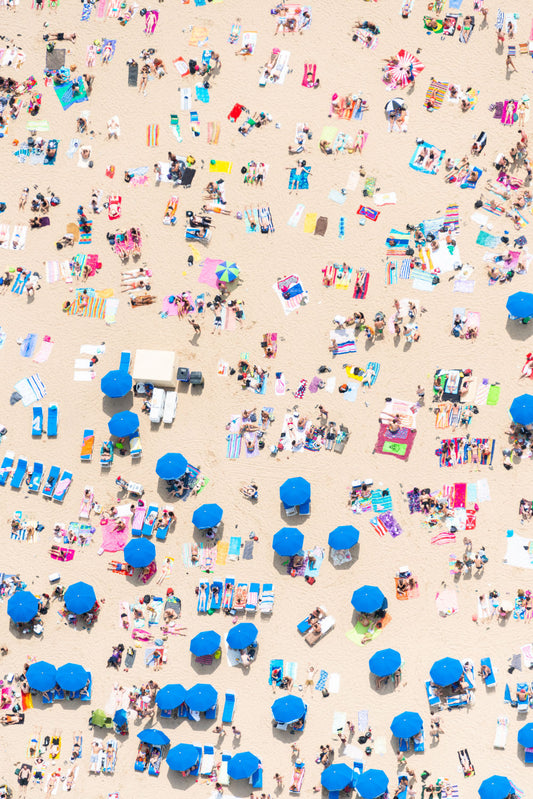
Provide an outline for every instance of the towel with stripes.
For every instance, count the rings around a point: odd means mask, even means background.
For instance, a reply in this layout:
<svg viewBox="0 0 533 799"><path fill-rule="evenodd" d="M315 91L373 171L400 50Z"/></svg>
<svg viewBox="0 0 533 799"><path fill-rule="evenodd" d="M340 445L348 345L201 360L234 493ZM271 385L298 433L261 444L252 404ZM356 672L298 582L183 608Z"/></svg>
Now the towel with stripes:
<svg viewBox="0 0 533 799"><path fill-rule="evenodd" d="M147 147L154 147L159 145L159 124L149 124L147 127Z"/></svg>
<svg viewBox="0 0 533 799"><path fill-rule="evenodd" d="M381 513L392 510L392 498L389 492L385 492L377 489L372 492L371 497L372 507L375 513Z"/></svg>
<svg viewBox="0 0 533 799"><path fill-rule="evenodd" d="M235 433L230 433L227 437L227 448L226 457L232 459L238 459L240 455L241 445L241 436Z"/></svg>
<svg viewBox="0 0 533 799"><path fill-rule="evenodd" d="M80 229L80 234L79 243L82 244L92 243L92 220L87 220L83 225L89 227L89 230L87 232Z"/></svg>

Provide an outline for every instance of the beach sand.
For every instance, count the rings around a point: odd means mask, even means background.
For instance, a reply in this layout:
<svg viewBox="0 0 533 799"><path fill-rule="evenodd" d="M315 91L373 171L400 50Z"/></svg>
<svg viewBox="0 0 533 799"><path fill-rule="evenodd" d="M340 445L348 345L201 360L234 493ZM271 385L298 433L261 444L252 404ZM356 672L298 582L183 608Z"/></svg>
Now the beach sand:
<svg viewBox="0 0 533 799"><path fill-rule="evenodd" d="M0 10L3 34L15 38L28 56L16 79L34 74L43 97L40 116L61 141L55 167L20 165L11 153L13 139L23 140L28 116L25 109L2 141L4 224L27 223L29 213L16 210L23 186L53 191L62 199L46 229L30 232L23 252L2 250L3 269L29 265L44 277L32 301L7 292L2 299L2 422L9 429L1 450L73 470L74 481L62 506L8 487L0 488L4 523L3 572L19 574L33 592L48 591L48 574L60 570L62 585L86 579L106 602L92 631L68 628L52 603L41 640L16 637L2 611L3 673L19 673L29 658L81 662L93 675L92 703L57 703L45 709L36 698L23 726L0 728L4 753L3 777L16 788L13 765L24 761L31 732L62 733L61 770L66 774L73 732L83 730L83 757L74 791L79 797L176 788L209 797L215 785L197 784L163 767L157 784L133 769L141 723L131 719L129 739L120 740L115 776L89 776L90 710L106 707L113 685L209 681L219 690L219 724L225 690L235 689L239 740L218 740L211 722L161 721L172 741L217 745L217 751L251 750L263 761L265 792L274 792L274 772L284 775L286 795L292 771L290 744L297 743L306 766L303 796L319 783L321 767L314 762L321 744L333 744L338 758L350 763L332 730L334 713L344 712L357 729L357 713L368 709L375 749L364 765L386 770L392 793L397 785L396 745L388 726L398 712L417 709L425 720L426 752L408 756L408 766L459 785L460 797L475 797L481 780L495 773L507 775L528 794L529 775L515 737L522 722L503 700L504 682L528 681L528 670L507 675L508 659L532 639L529 628L519 621L475 623L478 596L496 588L503 599L531 586L531 572L504 566L507 528L528 536L517 515L521 496L530 497L530 465L527 461L506 472L500 463L511 400L529 388L519 378L530 328L506 325L509 285L488 286L483 249L474 244L479 228L470 219L478 193L445 184L443 166L437 176L418 173L408 167L418 137L460 159L483 129L489 142L476 163L494 180L493 156L515 144L517 132L493 119L488 105L530 90L530 59L516 55L518 72L505 77L505 55L496 54L495 5L484 27L479 14L469 44L424 32L425 3L417 3L408 21L401 18L399 0L375 3L314 3L312 25L301 35L274 36L275 22L265 1L248 5L231 0L198 8L168 1L156 6L161 18L154 36L146 37L139 13L123 28L112 18L80 22L80 3L38 13L22 3L13 11ZM235 617L197 615L194 589L206 574L182 564L182 543L201 540L190 519L201 502L218 502L224 509L223 537L257 535L253 558L214 566L214 578L274 583L275 601L272 617L255 613L259 645L256 662L246 671L228 666L224 652L214 668L192 662L188 639L211 627L224 636ZM158 565L168 555L175 558L173 573L162 585L143 586L106 570L112 554L97 555L101 540L99 517L93 514L94 542L61 565L48 557L54 523L75 521L85 485L93 486L97 501L106 508L117 500L114 478L119 474L144 485L146 501L172 506L178 521L166 543L157 543ZM212 335L212 314L208 310L198 341L184 320L160 317L163 297L181 291L216 293L198 280L200 266L188 266L183 212L200 209L211 158L232 160L232 173L224 175L228 209L270 205L275 234L246 233L242 220L217 215L207 255L237 262L242 279L231 295L246 302L244 326ZM111 413L130 408L140 413L141 399L108 400L100 392L100 377L118 366L121 350L174 349L178 364L203 371L206 386L199 392L180 384L173 426L153 425L141 415L142 459L116 458L110 474L100 469L98 455ZM450 204L459 203L461 260L474 266L475 292L455 294L446 273L433 292L417 292L408 281L386 286L384 241L389 230L440 216ZM472 368L475 377L502 385L499 403L474 415L468 432L497 439L493 467L440 469L435 454L440 439L431 410L432 379L436 368ZM115 325L60 312L76 284L46 283L43 261L59 258L54 245L81 204L89 208L92 189L122 196L122 219L108 222L106 212L93 218L93 242L72 252L97 253L104 266L87 285L113 290L120 299ZM462 533L454 545L431 545L431 532L407 511L407 490L487 478L492 501L480 504L473 549L485 545L489 561L481 577L452 581L449 553L462 554ZM131 639L119 626L119 601L134 602L147 591L163 596L170 585L181 599L185 637L170 636L167 662L158 674L145 667L142 647L130 672L105 669L113 645ZM475 660L490 655L498 674L496 691L486 691L478 676L474 706L441 714L443 735L435 747L429 740L430 714L424 686L432 662L446 655ZM84 73L86 45L99 38L117 38L116 55L107 66L97 61L91 102L62 111L51 87L43 87L44 21L50 31L78 32L75 45L67 41L67 64ZM420 341L410 346L390 335L370 345L359 335L356 354L331 357L329 335L334 315L392 313L394 298L417 298L427 311L419 315ZM340 690L325 697L315 689L302 693L309 708L303 735L272 730L270 704L279 693L267 685L270 658L299 663L293 691L299 694L309 664L340 675ZM300 414L315 418L319 402L352 432L342 455L326 451L270 454L269 447L278 441L285 412L297 403ZM186 112L180 110L180 86L195 86L192 78L180 79L171 62L177 56L201 58L202 48L187 45L191 25L205 26L223 65L210 90L210 104L196 102L202 136L193 139ZM373 453L386 396L415 402L418 383L426 388L426 402L417 415L417 436L408 462ZM121 263L106 241L106 232L139 225L143 238L141 263L153 270L151 307L130 308L120 288ZM290 576L271 547L272 535L285 524L299 524L307 547L324 546L327 558L314 585ZM394 514L404 529L399 538L379 537L369 523L372 513L354 517L346 503L352 480L369 478L392 493ZM273 406L275 418L257 458L226 459L226 426L232 415L252 407ZM367 583L378 585L388 598L391 620L376 640L360 647L346 637L354 622L350 600L353 590ZM377 383L348 404L339 392L292 396L302 378L311 379L320 363L329 365L339 384L345 381L344 362L364 368L369 360L381 365ZM31 439L31 407L8 404L15 382L38 371L48 391L42 405L59 404L59 433L56 439ZM210 480L198 497L172 503L155 473L156 459L169 450L180 452ZM359 225L364 177L341 207L327 197L362 165L383 192L396 192L398 204L382 208L378 221ZM403 48L418 54L426 67L412 88L388 92L380 78L383 59ZM431 115L422 105L430 77L479 89L477 108L465 114L448 101ZM195 157L197 172L190 190L155 184L152 167L170 151ZM351 291L322 286L322 270L328 262L344 262L371 272L367 298L353 301ZM146 97L127 85L127 61L145 47L155 47L169 74L149 82ZM368 657L384 646L400 650L404 663L400 688L375 692ZM298 159L286 154L297 123L306 121L313 133L303 156L312 167L308 191L288 191L288 170ZM290 476L303 475L312 485L311 515L286 519L280 508L278 485ZM216 375L220 358L234 367L243 352L270 372L264 397L242 390L235 376ZM353 134L360 126L370 133L362 154L326 156L319 152L320 131L328 124ZM328 558L327 535L336 525L354 523L361 538L350 566L335 569ZM311 650L295 627L316 604L325 605L336 621L334 629ZM296 270L309 294L309 303L286 316L271 285ZM360 91L370 105L361 122L328 119L331 95ZM92 148L93 169L81 169L66 155L78 112L90 110L89 134L77 137ZM273 122L243 138L226 118L235 102L272 114ZM260 71L274 46L291 50L290 71L283 85L258 86ZM30 333L51 336L55 346L46 364L22 360L15 340ZM468 342L449 335L455 305L481 312L480 337ZM91 382L73 382L74 364L82 345L106 343ZM330 221L324 239L286 225L298 203ZM259 34L254 56L240 59L226 39L235 18ZM16 509L45 525L36 543L9 540L9 520ZM404 96L409 112L408 133L388 133L383 107L394 96ZM394 574L406 564L417 577L421 596L404 603L394 599ZM376 23L382 31L374 51L352 41L352 22L359 15ZM243 185L240 168L253 158L270 164L263 187ZM444 584L457 590L459 611L451 617L439 617L434 597ZM530 3L516 0L512 8L521 14L515 43L529 38ZM85 427L95 429L95 453L90 464L78 461ZM498 716L510 717L507 750L492 749ZM148 166L149 184L132 187L121 180L125 169ZM277 359L265 361L260 345L264 332L278 334ZM176 227L161 224L167 201L174 192L180 197ZM320 88L301 87L304 62L317 62ZM477 774L465 779L456 752L467 747ZM259 501L252 505L238 490L252 479L259 485ZM114 113L120 117L121 138L107 141L106 122ZM183 144L176 143L168 124L171 112L180 115ZM206 143L206 122L220 121L219 144ZM276 371L284 372L289 390L282 398L273 393ZM159 147L146 147L147 125L160 124ZM224 795L247 796L249 784L234 780ZM493 217L494 233L514 232L503 218ZM529 277L516 276L511 291L529 288ZM339 216L347 218L345 239L337 238ZM104 175L110 163L117 169L113 181Z"/></svg>

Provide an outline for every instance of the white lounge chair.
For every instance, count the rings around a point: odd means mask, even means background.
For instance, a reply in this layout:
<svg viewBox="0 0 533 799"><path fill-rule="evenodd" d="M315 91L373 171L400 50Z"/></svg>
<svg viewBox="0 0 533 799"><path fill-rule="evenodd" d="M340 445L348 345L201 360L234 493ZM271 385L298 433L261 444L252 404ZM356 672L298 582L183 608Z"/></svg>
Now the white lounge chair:
<svg viewBox="0 0 533 799"><path fill-rule="evenodd" d="M155 424L160 423L162 419L165 399L165 393L164 389L158 388L154 388L151 400L150 401L151 404L149 417L151 422Z"/></svg>
<svg viewBox="0 0 533 799"><path fill-rule="evenodd" d="M142 455L142 447L140 437L137 435L130 439L130 454L132 458L140 458Z"/></svg>
<svg viewBox="0 0 533 799"><path fill-rule="evenodd" d="M325 635L332 629L335 624L335 617L329 615L319 621L320 628L320 632L317 632L313 629L309 630L309 632L305 635L305 639L308 644L312 646L320 640Z"/></svg>
<svg viewBox="0 0 533 799"><path fill-rule="evenodd" d="M493 748L505 749L508 733L509 719L506 717L499 717L497 721L497 726L493 744Z"/></svg>
<svg viewBox="0 0 533 799"><path fill-rule="evenodd" d="M164 407L163 412L163 424L171 424L174 419L176 414L177 400L177 392L173 391L167 391L165 395Z"/></svg>
<svg viewBox="0 0 533 799"><path fill-rule="evenodd" d="M262 594L260 599L259 608L261 613L271 613L273 608L274 598L274 592L272 584L263 584Z"/></svg>

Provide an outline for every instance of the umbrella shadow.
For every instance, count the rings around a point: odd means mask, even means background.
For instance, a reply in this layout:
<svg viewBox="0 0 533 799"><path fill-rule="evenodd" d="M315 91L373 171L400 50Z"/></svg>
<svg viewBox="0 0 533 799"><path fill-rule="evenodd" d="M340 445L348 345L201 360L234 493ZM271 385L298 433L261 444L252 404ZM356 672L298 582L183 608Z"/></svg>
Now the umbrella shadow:
<svg viewBox="0 0 533 799"><path fill-rule="evenodd" d="M221 658L215 658L214 656L212 662L204 664L197 661L196 656L191 655L191 668L195 671L197 675L202 676L211 674L216 671L221 661Z"/></svg>
<svg viewBox="0 0 533 799"><path fill-rule="evenodd" d="M103 395L102 400L102 411L110 417L117 413L131 410L133 407L133 395L131 391L128 394L120 398L111 398Z"/></svg>
<svg viewBox="0 0 533 799"><path fill-rule="evenodd" d="M280 515L283 521L283 526L291 527L294 526L298 526L305 523L310 517L310 514L302 515L298 513L293 516L287 516L283 503L280 500Z"/></svg>
<svg viewBox="0 0 533 799"><path fill-rule="evenodd" d="M516 320L512 320L508 318L506 324L506 330L512 340L521 341L526 341L533 333L533 325L524 324Z"/></svg>

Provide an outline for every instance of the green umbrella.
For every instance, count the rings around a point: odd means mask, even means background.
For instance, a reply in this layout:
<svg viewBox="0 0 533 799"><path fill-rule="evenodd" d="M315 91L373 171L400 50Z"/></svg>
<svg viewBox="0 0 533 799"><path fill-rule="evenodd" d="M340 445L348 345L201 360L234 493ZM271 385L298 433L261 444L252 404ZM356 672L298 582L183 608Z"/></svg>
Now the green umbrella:
<svg viewBox="0 0 533 799"><path fill-rule="evenodd" d="M227 262L223 262L219 267L216 272L217 277L220 282L229 283L234 281L239 275L240 271L236 264L228 264Z"/></svg>

